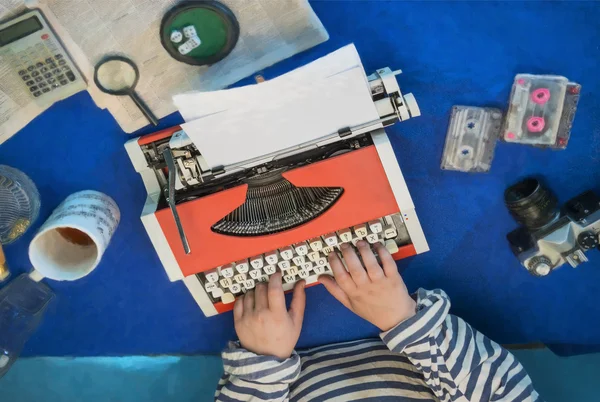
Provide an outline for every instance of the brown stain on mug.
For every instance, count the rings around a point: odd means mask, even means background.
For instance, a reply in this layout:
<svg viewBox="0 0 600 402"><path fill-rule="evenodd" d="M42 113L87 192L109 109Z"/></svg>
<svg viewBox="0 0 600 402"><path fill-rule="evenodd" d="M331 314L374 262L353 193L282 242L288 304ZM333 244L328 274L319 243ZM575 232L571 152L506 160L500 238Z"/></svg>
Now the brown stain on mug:
<svg viewBox="0 0 600 402"><path fill-rule="evenodd" d="M65 239L71 243L83 246L89 246L94 244L94 241L90 237L90 236L83 232L77 229L68 227L61 228L57 228L58 233Z"/></svg>

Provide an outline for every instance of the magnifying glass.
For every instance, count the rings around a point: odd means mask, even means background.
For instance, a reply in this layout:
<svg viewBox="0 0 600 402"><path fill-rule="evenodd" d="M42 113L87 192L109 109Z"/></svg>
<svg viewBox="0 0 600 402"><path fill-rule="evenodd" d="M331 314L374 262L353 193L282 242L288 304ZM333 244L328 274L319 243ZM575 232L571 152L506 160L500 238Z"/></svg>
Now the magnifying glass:
<svg viewBox="0 0 600 402"><path fill-rule="evenodd" d="M159 121L135 91L135 87L139 79L139 71L134 62L127 58L120 56L110 56L100 61L95 67L94 77L94 81L97 87L102 91L108 94L122 96L127 95L132 99L150 123L157 127Z"/></svg>

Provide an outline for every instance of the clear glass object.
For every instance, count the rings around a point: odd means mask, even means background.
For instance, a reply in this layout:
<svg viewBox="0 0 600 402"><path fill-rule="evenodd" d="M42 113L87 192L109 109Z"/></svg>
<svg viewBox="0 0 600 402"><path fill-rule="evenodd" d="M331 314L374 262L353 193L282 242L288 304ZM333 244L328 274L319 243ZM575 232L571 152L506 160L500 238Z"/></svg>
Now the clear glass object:
<svg viewBox="0 0 600 402"><path fill-rule="evenodd" d="M38 216L40 207L40 198L39 193L35 185L27 175L16 169L4 165L0 165L0 244L6 244L11 243L21 236L28 229Z"/></svg>
<svg viewBox="0 0 600 402"><path fill-rule="evenodd" d="M42 283L32 280L28 274L22 274L0 290L0 378L7 372L20 354L26 341L38 327L45 311L54 294L51 289Z"/></svg>

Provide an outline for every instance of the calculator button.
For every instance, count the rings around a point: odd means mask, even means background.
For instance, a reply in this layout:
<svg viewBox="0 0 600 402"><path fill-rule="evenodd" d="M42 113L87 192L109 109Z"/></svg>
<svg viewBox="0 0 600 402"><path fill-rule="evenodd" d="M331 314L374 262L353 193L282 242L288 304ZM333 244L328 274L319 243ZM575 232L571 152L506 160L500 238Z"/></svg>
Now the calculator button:
<svg viewBox="0 0 600 402"><path fill-rule="evenodd" d="M75 79L75 74L74 76L73 72L70 71L66 73L67 78L71 81L74 81Z"/></svg>
<svg viewBox="0 0 600 402"><path fill-rule="evenodd" d="M36 92L35 93L34 91L33 96L38 97L43 94L41 93L43 92L38 91Z"/></svg>
<svg viewBox="0 0 600 402"><path fill-rule="evenodd" d="M28 82L27 80L26 85L30 86L36 83L32 80L29 81Z"/></svg>
<svg viewBox="0 0 600 402"><path fill-rule="evenodd" d="M24 81L30 80L31 76L30 78L30 75L23 75L22 78Z"/></svg>
<svg viewBox="0 0 600 402"><path fill-rule="evenodd" d="M43 82L39 83L38 86L39 88L43 88L47 86L47 84Z"/></svg>
<svg viewBox="0 0 600 402"><path fill-rule="evenodd" d="M30 66L26 69L29 71L33 71L35 68L35 66L31 65L33 66Z"/></svg>
<svg viewBox="0 0 600 402"><path fill-rule="evenodd" d="M55 60L51 57L48 58L44 61L47 63L51 63Z"/></svg>
<svg viewBox="0 0 600 402"><path fill-rule="evenodd" d="M50 92L52 90L48 88L43 88L42 91L44 93Z"/></svg>
<svg viewBox="0 0 600 402"><path fill-rule="evenodd" d="M50 69L54 69L58 67L57 66L56 63L52 63L54 62L50 63L47 64Z"/></svg>
<svg viewBox="0 0 600 402"><path fill-rule="evenodd" d="M37 67L39 68L44 66L44 63L40 62L38 62L37 64L36 62L36 67Z"/></svg>
<svg viewBox="0 0 600 402"><path fill-rule="evenodd" d="M66 60L62 59L60 60L58 60L58 64L60 65L64 65L66 64Z"/></svg>
<svg viewBox="0 0 600 402"><path fill-rule="evenodd" d="M52 74L51 73L48 73L44 74L44 77L47 78L51 78L52 76Z"/></svg>
<svg viewBox="0 0 600 402"><path fill-rule="evenodd" d="M56 78L60 80L65 79L65 78L64 74L61 74L56 77Z"/></svg>
<svg viewBox="0 0 600 402"><path fill-rule="evenodd" d="M62 66L62 70L65 71L70 71L70 70L69 66Z"/></svg>
<svg viewBox="0 0 600 402"><path fill-rule="evenodd" d="M54 74L60 74L61 70L60 72L60 69L56 69L51 72Z"/></svg>
<svg viewBox="0 0 600 402"><path fill-rule="evenodd" d="M60 84L54 83L53 85L52 83L52 88L56 89L54 88L59 88L60 86Z"/></svg>
<svg viewBox="0 0 600 402"><path fill-rule="evenodd" d="M52 83L56 81L54 78L48 78L47 81L48 83Z"/></svg>
<svg viewBox="0 0 600 402"><path fill-rule="evenodd" d="M24 70L20 70L18 73L20 76L21 74L21 76L26 74L27 72L27 71L23 69Z"/></svg>
<svg viewBox="0 0 600 402"><path fill-rule="evenodd" d="M30 92L33 92L38 90L38 87L36 86L32 86L29 88Z"/></svg>
<svg viewBox="0 0 600 402"><path fill-rule="evenodd" d="M35 80L35 82L40 82L44 80L44 78L42 77L36 77Z"/></svg>
<svg viewBox="0 0 600 402"><path fill-rule="evenodd" d="M37 77L40 73L37 71L33 71L31 74L32 77Z"/></svg>
<svg viewBox="0 0 600 402"><path fill-rule="evenodd" d="M55 54L54 58L55 57L57 59L62 59L63 57L63 55L61 54Z"/></svg>
<svg viewBox="0 0 600 402"><path fill-rule="evenodd" d="M60 84L63 85L67 85L68 83L68 81L66 80L60 80Z"/></svg>
<svg viewBox="0 0 600 402"><path fill-rule="evenodd" d="M44 67L43 66L40 70L41 73L44 73L48 71L48 68Z"/></svg>

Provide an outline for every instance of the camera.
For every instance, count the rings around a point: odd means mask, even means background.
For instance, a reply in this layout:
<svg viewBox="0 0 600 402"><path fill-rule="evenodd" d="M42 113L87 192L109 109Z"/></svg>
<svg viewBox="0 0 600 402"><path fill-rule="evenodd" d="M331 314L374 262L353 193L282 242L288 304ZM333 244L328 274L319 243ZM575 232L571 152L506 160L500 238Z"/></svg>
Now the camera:
<svg viewBox="0 0 600 402"><path fill-rule="evenodd" d="M600 197L592 191L587 191L568 201L560 210L557 206L557 199L553 193L534 178L527 178L507 188L504 194L505 203L511 215L521 226L507 235L507 239L514 254L528 271L535 276L544 276L566 263L574 267L589 260L584 253L599 246L600 220Z"/></svg>

